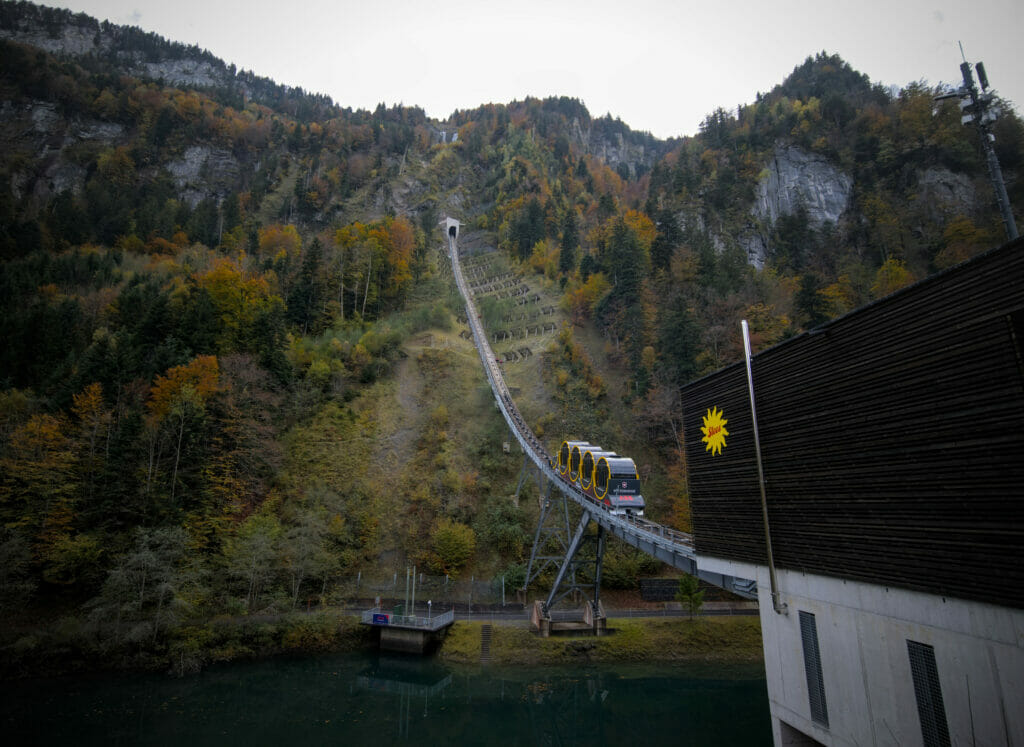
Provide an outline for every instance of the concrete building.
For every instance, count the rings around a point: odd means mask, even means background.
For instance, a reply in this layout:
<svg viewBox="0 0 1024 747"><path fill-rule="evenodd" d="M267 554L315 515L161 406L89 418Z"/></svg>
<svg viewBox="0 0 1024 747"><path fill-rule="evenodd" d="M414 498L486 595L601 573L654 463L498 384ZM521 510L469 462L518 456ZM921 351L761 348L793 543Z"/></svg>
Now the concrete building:
<svg viewBox="0 0 1024 747"><path fill-rule="evenodd" d="M1024 745L1024 612L1018 609L777 568L777 582L786 612L774 612L767 567L700 556L699 566L716 572L757 579L760 591L761 621L773 732L776 745Z"/></svg>
<svg viewBox="0 0 1024 747"><path fill-rule="evenodd" d="M744 362L694 382L683 390L684 435L698 565L702 570L758 580L772 726L776 745L1024 745L1024 242L1015 241L752 357L749 373Z"/></svg>

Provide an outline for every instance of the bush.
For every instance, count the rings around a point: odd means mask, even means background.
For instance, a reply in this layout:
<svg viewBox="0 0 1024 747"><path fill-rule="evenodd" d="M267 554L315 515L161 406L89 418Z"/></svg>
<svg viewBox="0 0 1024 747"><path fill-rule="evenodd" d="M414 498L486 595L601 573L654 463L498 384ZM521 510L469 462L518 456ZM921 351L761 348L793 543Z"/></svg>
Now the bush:
<svg viewBox="0 0 1024 747"><path fill-rule="evenodd" d="M699 589L699 581L695 576L685 575L680 578L676 599L682 603L689 612L690 616L699 615L701 611L704 597L704 591Z"/></svg>
<svg viewBox="0 0 1024 747"><path fill-rule="evenodd" d="M472 528L459 522L446 518L435 523L431 533L431 542L432 548L440 565L439 571L453 577L457 576L458 572L474 554L476 547L476 535Z"/></svg>

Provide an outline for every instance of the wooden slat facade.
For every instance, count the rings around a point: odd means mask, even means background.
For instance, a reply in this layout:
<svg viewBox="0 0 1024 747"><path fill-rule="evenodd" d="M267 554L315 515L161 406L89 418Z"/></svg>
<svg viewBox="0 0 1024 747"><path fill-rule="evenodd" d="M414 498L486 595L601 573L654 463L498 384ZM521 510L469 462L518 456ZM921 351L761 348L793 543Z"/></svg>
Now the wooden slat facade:
<svg viewBox="0 0 1024 747"><path fill-rule="evenodd" d="M775 560L778 567L1024 608L1024 241L1012 242L755 356L752 365ZM764 564L764 537L745 365L741 362L688 385L683 391L684 434L696 549L701 554ZM712 454L701 439L703 419L713 407L721 411L729 434L720 454Z"/></svg>

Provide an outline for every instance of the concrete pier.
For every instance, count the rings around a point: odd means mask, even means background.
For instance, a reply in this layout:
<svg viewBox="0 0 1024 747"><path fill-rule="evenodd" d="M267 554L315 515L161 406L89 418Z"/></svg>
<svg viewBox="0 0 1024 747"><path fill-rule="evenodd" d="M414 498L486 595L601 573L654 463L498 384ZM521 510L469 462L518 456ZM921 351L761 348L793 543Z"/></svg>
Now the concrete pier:
<svg viewBox="0 0 1024 747"><path fill-rule="evenodd" d="M380 629L380 649L390 651L421 654L430 648L431 644L440 640L454 621L454 609L436 616L424 617L412 615L400 615L388 612L379 607L362 612L361 623Z"/></svg>

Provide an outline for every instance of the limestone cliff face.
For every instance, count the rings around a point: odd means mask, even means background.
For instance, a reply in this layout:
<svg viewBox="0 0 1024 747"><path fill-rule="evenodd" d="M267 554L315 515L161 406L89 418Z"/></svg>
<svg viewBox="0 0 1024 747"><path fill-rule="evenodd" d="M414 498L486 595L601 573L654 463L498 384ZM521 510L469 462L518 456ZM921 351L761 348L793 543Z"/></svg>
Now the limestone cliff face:
<svg viewBox="0 0 1024 747"><path fill-rule="evenodd" d="M168 163L166 167L174 180L182 199L194 208L201 200L210 197L220 200L236 188L241 170L239 163L230 151L197 145L188 148L181 157Z"/></svg>
<svg viewBox="0 0 1024 747"><path fill-rule="evenodd" d="M63 192L79 193L84 187L88 174L87 167L73 154L83 148L104 150L126 143L127 134L122 124L91 118L66 118L55 103L43 101L33 101L17 104L8 101L0 104L0 145L7 154L22 154L26 167L12 170L10 184L11 195L17 200L28 199L31 204L41 206ZM229 150L203 145L192 145L179 156L163 165L174 181L181 200L194 207L203 199L212 198L218 201L238 188L245 167Z"/></svg>
<svg viewBox="0 0 1024 747"><path fill-rule="evenodd" d="M953 172L946 168L932 167L922 173L918 181L917 202L924 207L928 218L937 222L943 222L958 214L969 214L974 210L976 199L974 184L967 175Z"/></svg>
<svg viewBox="0 0 1024 747"><path fill-rule="evenodd" d="M760 179L752 212L754 216L773 225L780 216L793 214L802 207L806 210L810 224L819 229L826 222L837 223L849 205L853 184L852 178L834 167L823 157L803 150L794 146L777 146Z"/></svg>
<svg viewBox="0 0 1024 747"><path fill-rule="evenodd" d="M806 212L809 224L814 228L820 228L826 223L837 224L849 208L853 186L852 178L836 168L825 158L792 145L780 145L776 147L759 180L751 213L755 220L735 238L746 252L750 263L761 269L771 249L769 237L771 229L780 217L793 214L803 208Z"/></svg>
<svg viewBox="0 0 1024 747"><path fill-rule="evenodd" d="M722 252L729 246L737 246L744 251L750 264L762 269L771 250L770 237L775 223L780 217L793 214L802 208L806 211L810 225L819 229L826 223L837 224L850 207L853 185L852 178L836 168L823 157L794 146L780 144L775 149L765 166L757 186L748 224L739 230L728 230L710 215L682 212L676 216L680 226L684 228L691 227L707 234L716 250Z"/></svg>
<svg viewBox="0 0 1024 747"><path fill-rule="evenodd" d="M631 142L620 132L607 133L596 129L593 123L584 126L577 117L572 120L570 137L582 150L600 160L613 169L617 169L620 164L625 164L631 178L636 178L639 170L648 170L661 155L654 147L648 147L641 142Z"/></svg>
<svg viewBox="0 0 1024 747"><path fill-rule="evenodd" d="M65 119L55 103L37 100L17 104L7 101L0 104L0 146L7 155L19 154L24 157L25 167L12 170L10 188L12 196L18 200L27 198L40 205L65 190L76 194L83 187L87 173L86 168L79 162L67 156L68 149L76 145L89 143L103 147L114 145L124 135L124 128L120 124L88 118Z"/></svg>
<svg viewBox="0 0 1024 747"><path fill-rule="evenodd" d="M78 57L89 55L116 56L118 63L126 73L154 80L161 80L170 85L207 87L232 84L235 75L222 64L216 65L207 60L190 56L178 57L161 54L147 56L138 51L126 51L120 48L118 36L123 32L120 27L100 24L94 19L83 16L74 16L61 26L58 34L38 18L26 15L16 26L8 27L0 26L0 38L37 47L51 54Z"/></svg>
<svg viewBox="0 0 1024 747"><path fill-rule="evenodd" d="M57 55L62 54L81 56L100 49L101 40L99 24L94 23L70 24L61 28L60 34L55 34L41 24L35 23L30 20L25 20L15 28L0 27L0 39L7 39L40 48L49 53Z"/></svg>

